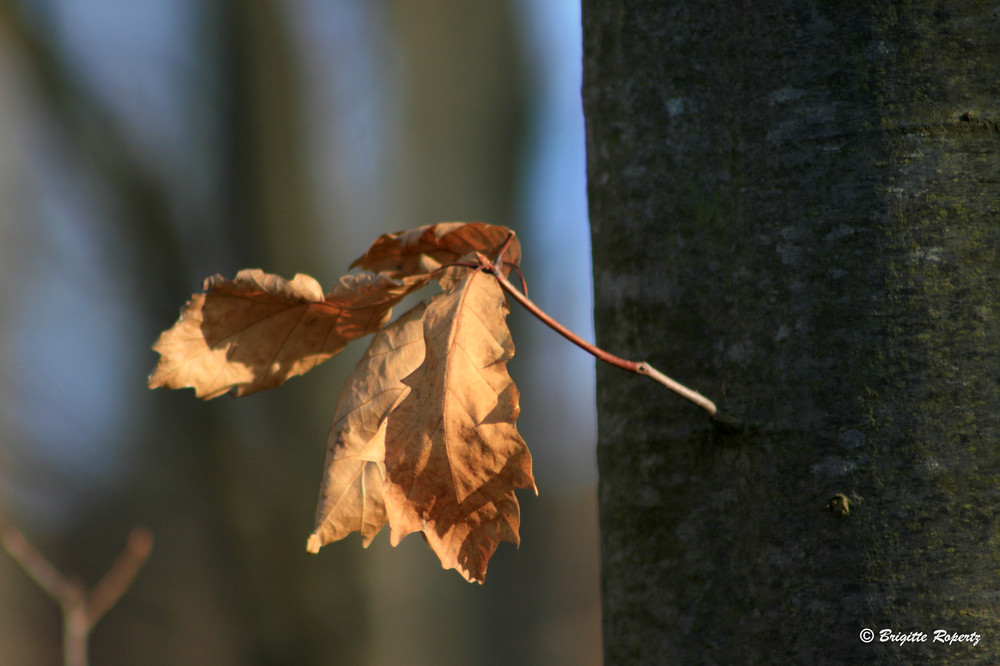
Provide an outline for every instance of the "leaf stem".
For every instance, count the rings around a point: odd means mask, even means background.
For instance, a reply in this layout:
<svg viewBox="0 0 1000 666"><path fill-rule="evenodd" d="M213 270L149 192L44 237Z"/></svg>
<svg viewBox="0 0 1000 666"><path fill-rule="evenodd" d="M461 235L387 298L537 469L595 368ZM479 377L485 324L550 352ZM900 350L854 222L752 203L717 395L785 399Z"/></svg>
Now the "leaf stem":
<svg viewBox="0 0 1000 666"><path fill-rule="evenodd" d="M621 369L649 377L704 409L714 419L717 414L717 407L711 400L665 375L646 362L631 361L611 354L585 340L555 320L523 294L498 271L489 265L485 265L493 274L502 288L530 312L548 326L572 342L601 360Z"/></svg>

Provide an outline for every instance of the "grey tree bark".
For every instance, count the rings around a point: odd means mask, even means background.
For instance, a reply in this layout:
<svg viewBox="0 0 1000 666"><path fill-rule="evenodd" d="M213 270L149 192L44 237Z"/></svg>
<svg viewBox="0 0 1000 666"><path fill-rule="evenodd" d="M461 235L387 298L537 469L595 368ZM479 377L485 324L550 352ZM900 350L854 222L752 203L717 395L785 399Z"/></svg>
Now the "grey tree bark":
<svg viewBox="0 0 1000 666"><path fill-rule="evenodd" d="M998 272L1000 192L1000 25L992 2L748 3L642 0L612 3L584 0L584 85L598 345L628 358L645 359L666 373L718 399L749 426L737 434L721 433L695 408L646 379L603 366L598 371L600 505L605 663L995 663L1000 657L997 579L1000 490L1000 322ZM936 630L981 637L978 644L936 642ZM871 644L861 640L865 628L875 631Z"/></svg>

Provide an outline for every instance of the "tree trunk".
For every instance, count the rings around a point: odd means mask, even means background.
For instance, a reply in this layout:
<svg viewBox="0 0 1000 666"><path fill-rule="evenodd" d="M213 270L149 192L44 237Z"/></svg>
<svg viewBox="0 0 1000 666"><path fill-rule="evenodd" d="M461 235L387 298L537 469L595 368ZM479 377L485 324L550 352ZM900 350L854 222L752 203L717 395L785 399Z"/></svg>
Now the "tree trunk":
<svg viewBox="0 0 1000 666"><path fill-rule="evenodd" d="M722 433L689 404L646 379L605 366L597 371L605 663L968 663L1000 660L997 569L1000 486L1000 314L997 249L1000 244L1000 110L997 89L1000 32L991 2L852 3L586 2L584 6L584 85L598 345L624 357L642 359L716 399L750 425L737 435ZM944 644L936 630L983 640Z"/></svg>

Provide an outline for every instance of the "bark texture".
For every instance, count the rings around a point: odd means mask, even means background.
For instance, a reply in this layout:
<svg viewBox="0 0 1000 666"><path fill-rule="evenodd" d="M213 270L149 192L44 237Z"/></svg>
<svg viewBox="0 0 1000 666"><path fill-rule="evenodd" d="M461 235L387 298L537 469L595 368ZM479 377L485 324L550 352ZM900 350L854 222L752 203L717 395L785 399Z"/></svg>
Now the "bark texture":
<svg viewBox="0 0 1000 666"><path fill-rule="evenodd" d="M585 105L598 345L628 358L641 359L716 399L754 428L720 437L697 409L646 379L601 366L598 371L600 505L605 663L993 663L1000 659L999 508L1000 504L1000 261L1000 64L1000 32L994 3L964 2L605 2L583 1ZM938 630L982 636L978 644L934 642ZM882 631L926 633L924 642L882 642ZM865 627L876 632L871 644L859 638Z"/></svg>

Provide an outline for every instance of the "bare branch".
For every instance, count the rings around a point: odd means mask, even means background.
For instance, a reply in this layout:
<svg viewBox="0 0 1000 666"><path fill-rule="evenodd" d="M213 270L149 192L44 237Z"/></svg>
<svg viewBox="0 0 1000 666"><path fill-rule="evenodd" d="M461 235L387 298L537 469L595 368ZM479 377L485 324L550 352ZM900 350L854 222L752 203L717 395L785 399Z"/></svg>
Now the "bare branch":
<svg viewBox="0 0 1000 666"><path fill-rule="evenodd" d="M717 407L713 402L701 394L679 383L655 369L649 363L632 361L613 355L585 340L555 320L529 299L512 284L480 254L479 258L485 268L490 269L501 286L523 306L544 323L569 340L601 360L621 369L647 376L701 407L714 419L717 414Z"/></svg>
<svg viewBox="0 0 1000 666"><path fill-rule="evenodd" d="M134 528L126 545L109 570L91 592L83 583L65 578L37 549L35 549L18 529L0 516L0 540L4 548L38 586L59 605L63 615L63 640L64 662L66 666L87 666L87 645L90 632L103 615L115 604L128 589L151 552L153 541L151 533L143 528Z"/></svg>
<svg viewBox="0 0 1000 666"><path fill-rule="evenodd" d="M104 576L94 587L88 599L87 612L89 627L92 628L99 620L120 598L128 590L137 574L151 553L153 542L152 534L144 528L136 527L130 533L127 544Z"/></svg>
<svg viewBox="0 0 1000 666"><path fill-rule="evenodd" d="M80 591L80 585L67 579L60 574L38 550L33 547L16 527L4 520L0 520L0 540L9 554L44 592L50 596L54 601L62 606L66 600L76 597Z"/></svg>

